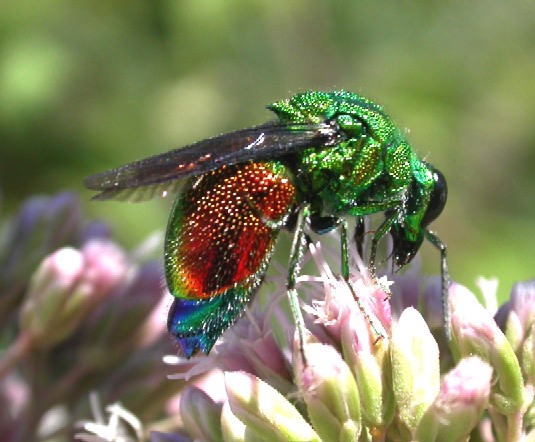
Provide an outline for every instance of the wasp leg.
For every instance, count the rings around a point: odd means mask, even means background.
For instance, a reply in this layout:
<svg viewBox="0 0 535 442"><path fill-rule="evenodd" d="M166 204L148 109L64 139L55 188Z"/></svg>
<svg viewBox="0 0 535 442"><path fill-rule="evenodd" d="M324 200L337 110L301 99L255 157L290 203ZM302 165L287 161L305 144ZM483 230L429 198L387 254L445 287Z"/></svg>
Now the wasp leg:
<svg viewBox="0 0 535 442"><path fill-rule="evenodd" d="M376 231L372 239L371 246L369 261L369 268L370 274L376 284L380 286L385 292L388 299L392 296L389 288L380 283L377 277L376 272L376 258L378 245L381 239L385 237L390 231L394 223L398 220L399 216L396 210L385 219Z"/></svg>
<svg viewBox="0 0 535 442"><path fill-rule="evenodd" d="M380 331L382 327L378 327L375 322L375 319L373 315L366 305L362 303L359 297L356 293L349 279L349 270L348 243L347 232L348 228L346 219L340 219L341 237L341 265L342 277L347 285L356 303L377 337L376 342L385 337L381 331Z"/></svg>
<svg viewBox="0 0 535 442"><path fill-rule="evenodd" d="M298 336L298 350L301 356L303 366L307 365L304 349L306 328L300 305L298 294L296 288L296 281L299 275L302 259L307 243L307 237L305 231L305 227L310 215L310 206L304 205L299 211L296 223L294 236L291 251L289 263L289 268L287 284L287 292L292 315L295 323Z"/></svg>
<svg viewBox="0 0 535 442"><path fill-rule="evenodd" d="M363 257L364 244L365 230L365 221L363 216L356 216L356 223L354 232L353 239L356 245L357 251L360 257Z"/></svg>
<svg viewBox="0 0 535 442"><path fill-rule="evenodd" d="M451 339L451 333L450 314L448 298L449 300L449 290L451 283L447 262L447 250L445 244L432 232L426 229L426 239L440 251L441 259L441 278L442 298L443 314L444 328L446 336L449 342Z"/></svg>
<svg viewBox="0 0 535 442"><path fill-rule="evenodd" d="M375 277L376 273L376 264L375 264L377 252L378 245L381 239L383 239L390 230L392 226L396 221L398 217L396 212L385 219L376 231L372 239L371 246L369 261L369 269L371 274Z"/></svg>

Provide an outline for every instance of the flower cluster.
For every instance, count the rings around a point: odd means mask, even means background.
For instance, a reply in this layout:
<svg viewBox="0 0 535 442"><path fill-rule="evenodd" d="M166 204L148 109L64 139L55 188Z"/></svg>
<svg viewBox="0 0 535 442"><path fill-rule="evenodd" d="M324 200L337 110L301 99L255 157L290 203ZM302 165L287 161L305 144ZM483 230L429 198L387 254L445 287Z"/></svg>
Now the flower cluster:
<svg viewBox="0 0 535 442"><path fill-rule="evenodd" d="M331 257L338 255L320 244L310 245L309 261L298 283L307 331L304 349L299 349L294 324L286 300L286 268L274 262L268 277L244 316L227 330L208 356L196 356L188 361L176 355L177 349L165 332L166 307L171 303L163 286L161 265L136 253L127 253L113 242L105 225L83 221L77 198L70 193L31 199L3 226L0 247L0 399L0 440L15 441L36 440L133 441L148 440L156 442L275 440L282 441L464 441L472 439L486 441L535 440L534 386L535 374L535 281L520 283L513 288L509 302L497 308L495 281L479 281L485 308L468 289L454 283L449 291L451 341L445 338L439 277L421 277L417 258L403 273L372 279L355 251L351 252L350 289L337 275L339 266Z"/></svg>
<svg viewBox="0 0 535 442"><path fill-rule="evenodd" d="M362 265L352 267L351 283L358 299L354 297L345 282L336 277L323 257L319 244L310 248L320 272L320 277L301 277L300 291L303 295L303 307L308 312L307 327L310 332L303 362L291 338L293 326L278 304L285 287L281 277L268 305L254 304L249 314L226 333L211 355L196 362L175 360L181 372L177 377L185 377L215 366L223 372L219 388L200 382L184 389L180 406L182 422L191 439L166 434L167 440L216 440L342 441L357 440L380 441L466 441L474 437L487 441L513 441L535 436L532 407L534 359L535 281L518 284L513 290L510 302L500 309L502 330L493 317L494 312L484 308L469 290L454 283L449 290L452 340L446 340L442 322L440 281L437 277L425 278L420 276L417 262L390 283L384 276L376 285ZM488 303L495 306L496 283L481 280L479 284ZM389 285L392 291L391 299L383 290Z"/></svg>
<svg viewBox="0 0 535 442"><path fill-rule="evenodd" d="M0 249L0 404L0 441L49 440L71 440L75 430L73 423L88 415L89 393L95 390L106 403L120 399L145 420L158 416L165 403L180 387L166 382L160 356L166 352L172 352L174 347L165 332L164 289L160 263L128 254L111 240L108 228L99 222L84 222L77 197L69 193L62 193L53 197L36 197L27 201L16 215L3 225Z"/></svg>

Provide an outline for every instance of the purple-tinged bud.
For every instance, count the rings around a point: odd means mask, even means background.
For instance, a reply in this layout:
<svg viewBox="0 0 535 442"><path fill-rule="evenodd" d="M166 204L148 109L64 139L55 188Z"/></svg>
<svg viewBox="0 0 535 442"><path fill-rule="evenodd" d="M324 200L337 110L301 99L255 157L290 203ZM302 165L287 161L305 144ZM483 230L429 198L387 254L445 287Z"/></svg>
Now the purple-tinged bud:
<svg viewBox="0 0 535 442"><path fill-rule="evenodd" d="M366 286L368 296L358 296L360 290L356 289L357 295L362 305L358 306L362 313L363 318L368 325L371 332L370 342L375 343L379 337L378 333L384 337L390 335L392 330L392 314L391 305L389 301L389 295L386 290L393 284L386 277L382 277L371 287ZM358 279L353 282L353 287L357 286L364 280ZM370 313L370 317L366 318L368 308Z"/></svg>
<svg viewBox="0 0 535 442"><path fill-rule="evenodd" d="M522 344L522 342L530 332L532 326L535 320L535 280L516 283L513 287L509 302L509 314L506 323L506 334L516 352Z"/></svg>
<svg viewBox="0 0 535 442"><path fill-rule="evenodd" d="M61 192L47 199L47 210L42 221L46 223L44 250L45 254L64 245L74 243L77 239L83 222L80 201L77 195L72 192Z"/></svg>
<svg viewBox="0 0 535 442"><path fill-rule="evenodd" d="M166 357L166 363L180 366L180 371L171 378L187 380L192 377L208 371L216 367L224 371L242 371L261 378L283 394L289 394L295 390L292 378L291 365L290 361L291 355L285 345L291 340L285 335L293 334L295 326L289 314L279 306L279 300L277 296L268 297L267 304L259 296L252 302L246 314L242 317L222 335L209 355L200 355L188 360L172 356ZM276 331L284 334L280 344L275 337L272 326L274 321L284 329ZM285 289L285 281L281 286L281 291ZM282 334L278 333L276 337L280 338Z"/></svg>
<svg viewBox="0 0 535 442"><path fill-rule="evenodd" d="M319 300L313 301L314 309L308 308L309 312L318 318L317 322L323 324L335 341L340 342L345 321L355 316L363 323L366 334L359 337L360 340L369 339L372 344L381 336L385 336L390 334L392 319L391 307L385 289L392 284L384 277L374 281L368 276L364 279L363 274L368 274L356 252L352 256L360 263L361 273L354 272L350 275L351 289L343 279L334 275L323 256L321 246L315 246L311 248L320 273L325 295ZM353 254L353 248L349 249Z"/></svg>
<svg viewBox="0 0 535 442"><path fill-rule="evenodd" d="M361 408L364 422L368 427L381 428L389 424L393 418L395 405L391 382L390 338L384 336L371 343L372 334L367 324L357 318L363 315L359 312L346 320L342 333L342 345L344 357L355 375L362 404Z"/></svg>
<svg viewBox="0 0 535 442"><path fill-rule="evenodd" d="M402 311L409 307L419 308L421 301L421 288L422 284L421 269L421 258L420 254L417 254L410 264L407 265L402 273L395 273L388 276L393 282L391 288L392 296L390 301L395 317L399 317Z"/></svg>
<svg viewBox="0 0 535 442"><path fill-rule="evenodd" d="M155 431L150 431L149 442L191 442L190 438L180 434L168 433L159 432Z"/></svg>
<svg viewBox="0 0 535 442"><path fill-rule="evenodd" d="M81 250L84 260L84 274L83 283L89 287L93 292L104 296L121 281L127 276L128 268L127 260L123 251L113 242L100 240L92 240L85 244Z"/></svg>
<svg viewBox="0 0 535 442"><path fill-rule="evenodd" d="M3 296L0 300L0 324L22 301L22 295L35 268L45 256L58 248L73 242L77 236L81 223L81 212L78 198L72 193L64 192L52 197L34 197L27 200L19 211L9 223L4 231L0 251L0 292Z"/></svg>
<svg viewBox="0 0 535 442"><path fill-rule="evenodd" d="M392 357L392 379L395 399L398 411L398 418L403 427L402 432L408 431L413 436L424 413L437 396L440 384L439 348L426 323L418 311L413 308L407 308L401 315L392 335L391 351Z"/></svg>
<svg viewBox="0 0 535 442"><path fill-rule="evenodd" d="M355 273L351 275L351 291L345 281L335 277L323 257L320 245L313 248L313 255L322 276L325 295L323 299L314 302L316 308L312 312L341 346L344 357L356 378L362 404L362 418L366 425L380 430L392 420L394 409L394 404L390 378L390 364L389 339L392 322L391 302L383 289L391 284L383 276L377 285L368 277L366 282L360 274ZM368 273L360 262L361 274ZM356 252L352 256L359 262Z"/></svg>
<svg viewBox="0 0 535 442"><path fill-rule="evenodd" d="M95 349L85 352L85 347L76 351L75 356L81 355L69 366L61 368L64 370L69 367L70 372L81 372L80 366L86 371L82 375L81 382L72 385L66 390L67 400L69 395L82 394L89 388L98 388L104 392L108 398L120 398L133 409L151 413L151 410L169 409L170 405L183 386L182 382L164 382L166 376L172 373L172 367L162 366L161 355L170 350L171 344L167 336L163 336L159 341L147 347L138 347L130 346L130 353L126 353L122 347L118 350L123 358L119 359L115 356L116 348L106 345L103 350ZM104 353L110 355L107 359L98 356ZM177 405L173 414L177 414L179 407ZM66 352L60 355L65 360ZM137 332L134 328L133 333Z"/></svg>
<svg viewBox="0 0 535 442"><path fill-rule="evenodd" d="M423 306L423 315L428 325L431 330L438 330L442 331L444 328L444 318L442 294L442 282L439 276L429 277L424 289L422 302Z"/></svg>
<svg viewBox="0 0 535 442"><path fill-rule="evenodd" d="M488 364L477 357L468 357L460 361L458 365L443 378L438 396L423 417L416 431L416 440L430 440L447 442L452 441L464 441L468 440L471 432L477 425L488 403L491 389L492 369Z"/></svg>
<svg viewBox="0 0 535 442"><path fill-rule="evenodd" d="M117 285L112 286L106 299L86 320L85 328L90 329L91 339L101 341L100 345L106 343L112 346L131 336L137 329L141 329L150 314L158 305L165 293L162 281L163 275L161 266L155 262L149 262L138 268L133 266L124 269L124 274ZM158 328L149 334L149 330L144 331L144 341L150 341L149 337L161 334L163 330L161 322L157 325L152 323L146 324ZM117 312L121 312L121 319L117 321ZM159 321L165 316L160 316Z"/></svg>
<svg viewBox="0 0 535 442"><path fill-rule="evenodd" d="M510 309L510 302L506 302L500 306L494 316L494 319L497 324L500 328L506 335L509 338L506 328L507 320L509 315ZM515 345L513 345L513 341L510 340L512 346L515 348Z"/></svg>
<svg viewBox="0 0 535 442"><path fill-rule="evenodd" d="M492 366L496 372L497 379L492 388L491 402L502 413L508 415L519 411L524 403L523 380L519 363L514 351L506 337L497 325L488 311L481 305L470 291L457 284L453 284L450 290L450 301L452 332L453 340L461 356L468 356L477 355Z"/></svg>
<svg viewBox="0 0 535 442"><path fill-rule="evenodd" d="M330 295L322 302L315 302L318 307L314 313L318 318L318 322L323 323L328 331L334 335L337 342L341 341L345 329L350 329L354 332L346 335L346 339L351 338L358 342L358 346L372 347L377 340L385 337L390 334L392 318L388 297L382 288L376 285L370 286L365 284L362 279L352 280L352 292L344 281L338 280L332 284ZM382 279L381 284L388 285L388 281ZM351 320L351 324L346 323Z"/></svg>
<svg viewBox="0 0 535 442"><path fill-rule="evenodd" d="M84 271L84 259L80 252L71 248L64 248L47 257L33 275L27 295L22 307L20 321L21 329L30 335L34 340L38 340L40 346L51 346L62 340L76 327L83 316L86 299L90 294L85 290L79 290L78 287L82 280Z"/></svg>
<svg viewBox="0 0 535 442"><path fill-rule="evenodd" d="M289 393L293 390L292 376L287 358L277 343L273 334L270 321L272 313L281 313L277 305L270 303L266 306L257 299L251 306L248 314L239 319L230 329L226 331L221 340L216 346L216 365L224 371L244 371L259 377L282 393ZM289 321L282 313L276 316L283 321ZM278 302L274 297L267 302Z"/></svg>
<svg viewBox="0 0 535 442"><path fill-rule="evenodd" d="M86 223L83 227L81 231L79 236L80 244L84 244L97 239L102 241L111 240L112 232L110 226L104 222L98 220L94 220Z"/></svg>
<svg viewBox="0 0 535 442"><path fill-rule="evenodd" d="M80 251L70 248L61 249L47 257L42 263L33 276L21 310L21 330L29 335L42 347L52 346L66 338L91 312L125 276L126 267L124 254L113 244L90 242Z"/></svg>
<svg viewBox="0 0 535 442"><path fill-rule="evenodd" d="M10 374L0 379L0 402L2 406L0 410L0 440L5 441L16 440L16 436L20 430L21 421L15 417L20 416L27 406L30 398L30 389L29 385L17 376Z"/></svg>
<svg viewBox="0 0 535 442"><path fill-rule="evenodd" d="M180 413L184 426L188 432L195 440L212 441L222 440L221 427L221 404L216 404L208 395L198 388L192 386L188 386L181 392L180 409Z"/></svg>
<svg viewBox="0 0 535 442"><path fill-rule="evenodd" d="M32 258L38 260L55 249L72 241L77 234L82 221L81 212L79 201L75 194L68 192L64 192L51 197L34 197L27 200L9 226L6 235L6 243L9 254L9 260L5 264L8 271L13 267L17 267Z"/></svg>
<svg viewBox="0 0 535 442"><path fill-rule="evenodd" d="M225 377L225 383L230 406L233 414L247 426L247 431L254 437L260 440L293 441L316 441L320 442L320 438L292 404L283 396L273 388L256 377L244 372L226 372Z"/></svg>
<svg viewBox="0 0 535 442"><path fill-rule="evenodd" d="M159 361L157 346L160 352L173 352L172 341L168 339L162 319L165 315L165 293L162 283L162 268L154 262L148 262L139 268L134 266L124 268L124 274L115 286L112 286L107 295L86 317L77 334L78 346L77 354L85 367L94 367L97 371L109 370L113 367L120 367L132 353L151 351L154 355L155 361ZM139 361L140 370L152 366L152 360Z"/></svg>
<svg viewBox="0 0 535 442"><path fill-rule="evenodd" d="M340 355L333 347L317 343L313 343L305 346L306 365L304 367L302 359L296 354L295 375L299 390L305 401L310 419L322 440L358 440L362 428L360 419L361 409L358 390L355 380L349 368Z"/></svg>

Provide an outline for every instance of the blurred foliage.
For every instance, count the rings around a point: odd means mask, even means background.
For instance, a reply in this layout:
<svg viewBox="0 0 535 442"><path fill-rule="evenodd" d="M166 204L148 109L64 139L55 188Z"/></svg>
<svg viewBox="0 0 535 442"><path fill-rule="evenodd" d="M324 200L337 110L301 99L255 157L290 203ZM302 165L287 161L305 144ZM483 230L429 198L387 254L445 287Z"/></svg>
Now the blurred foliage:
<svg viewBox="0 0 535 442"><path fill-rule="evenodd" d="M409 138L415 150L443 171L449 182L449 200L445 213L433 226L449 247L451 276L473 288L476 276L498 276L500 296L507 295L513 281L531 278L535 272L535 214L533 173L535 158L535 3L526 1L416 2L238 0L187 0L44 2L23 0L2 2L0 18L0 211L11 212L24 197L37 193L51 193L63 188L74 189L89 197L81 183L85 175L229 130L256 124L271 118L264 105L299 91L345 89L365 95L384 105L400 126L410 128ZM86 204L89 211L113 224L121 241L133 244L155 229L164 229L170 204L156 201L139 206L112 202ZM437 251L428 246L424 250L427 271L438 272Z"/></svg>

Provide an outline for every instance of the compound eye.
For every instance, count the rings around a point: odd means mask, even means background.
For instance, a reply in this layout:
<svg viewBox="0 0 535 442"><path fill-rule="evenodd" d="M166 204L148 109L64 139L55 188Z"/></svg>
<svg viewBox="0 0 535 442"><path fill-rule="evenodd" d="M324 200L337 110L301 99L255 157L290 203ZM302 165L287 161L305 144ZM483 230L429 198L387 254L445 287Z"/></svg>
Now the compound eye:
<svg viewBox="0 0 535 442"><path fill-rule="evenodd" d="M433 191L429 201L429 204L421 223L423 227L427 226L439 216L443 210L445 206L447 198L447 185L445 177L440 171L429 164L427 164L433 175L434 185Z"/></svg>

